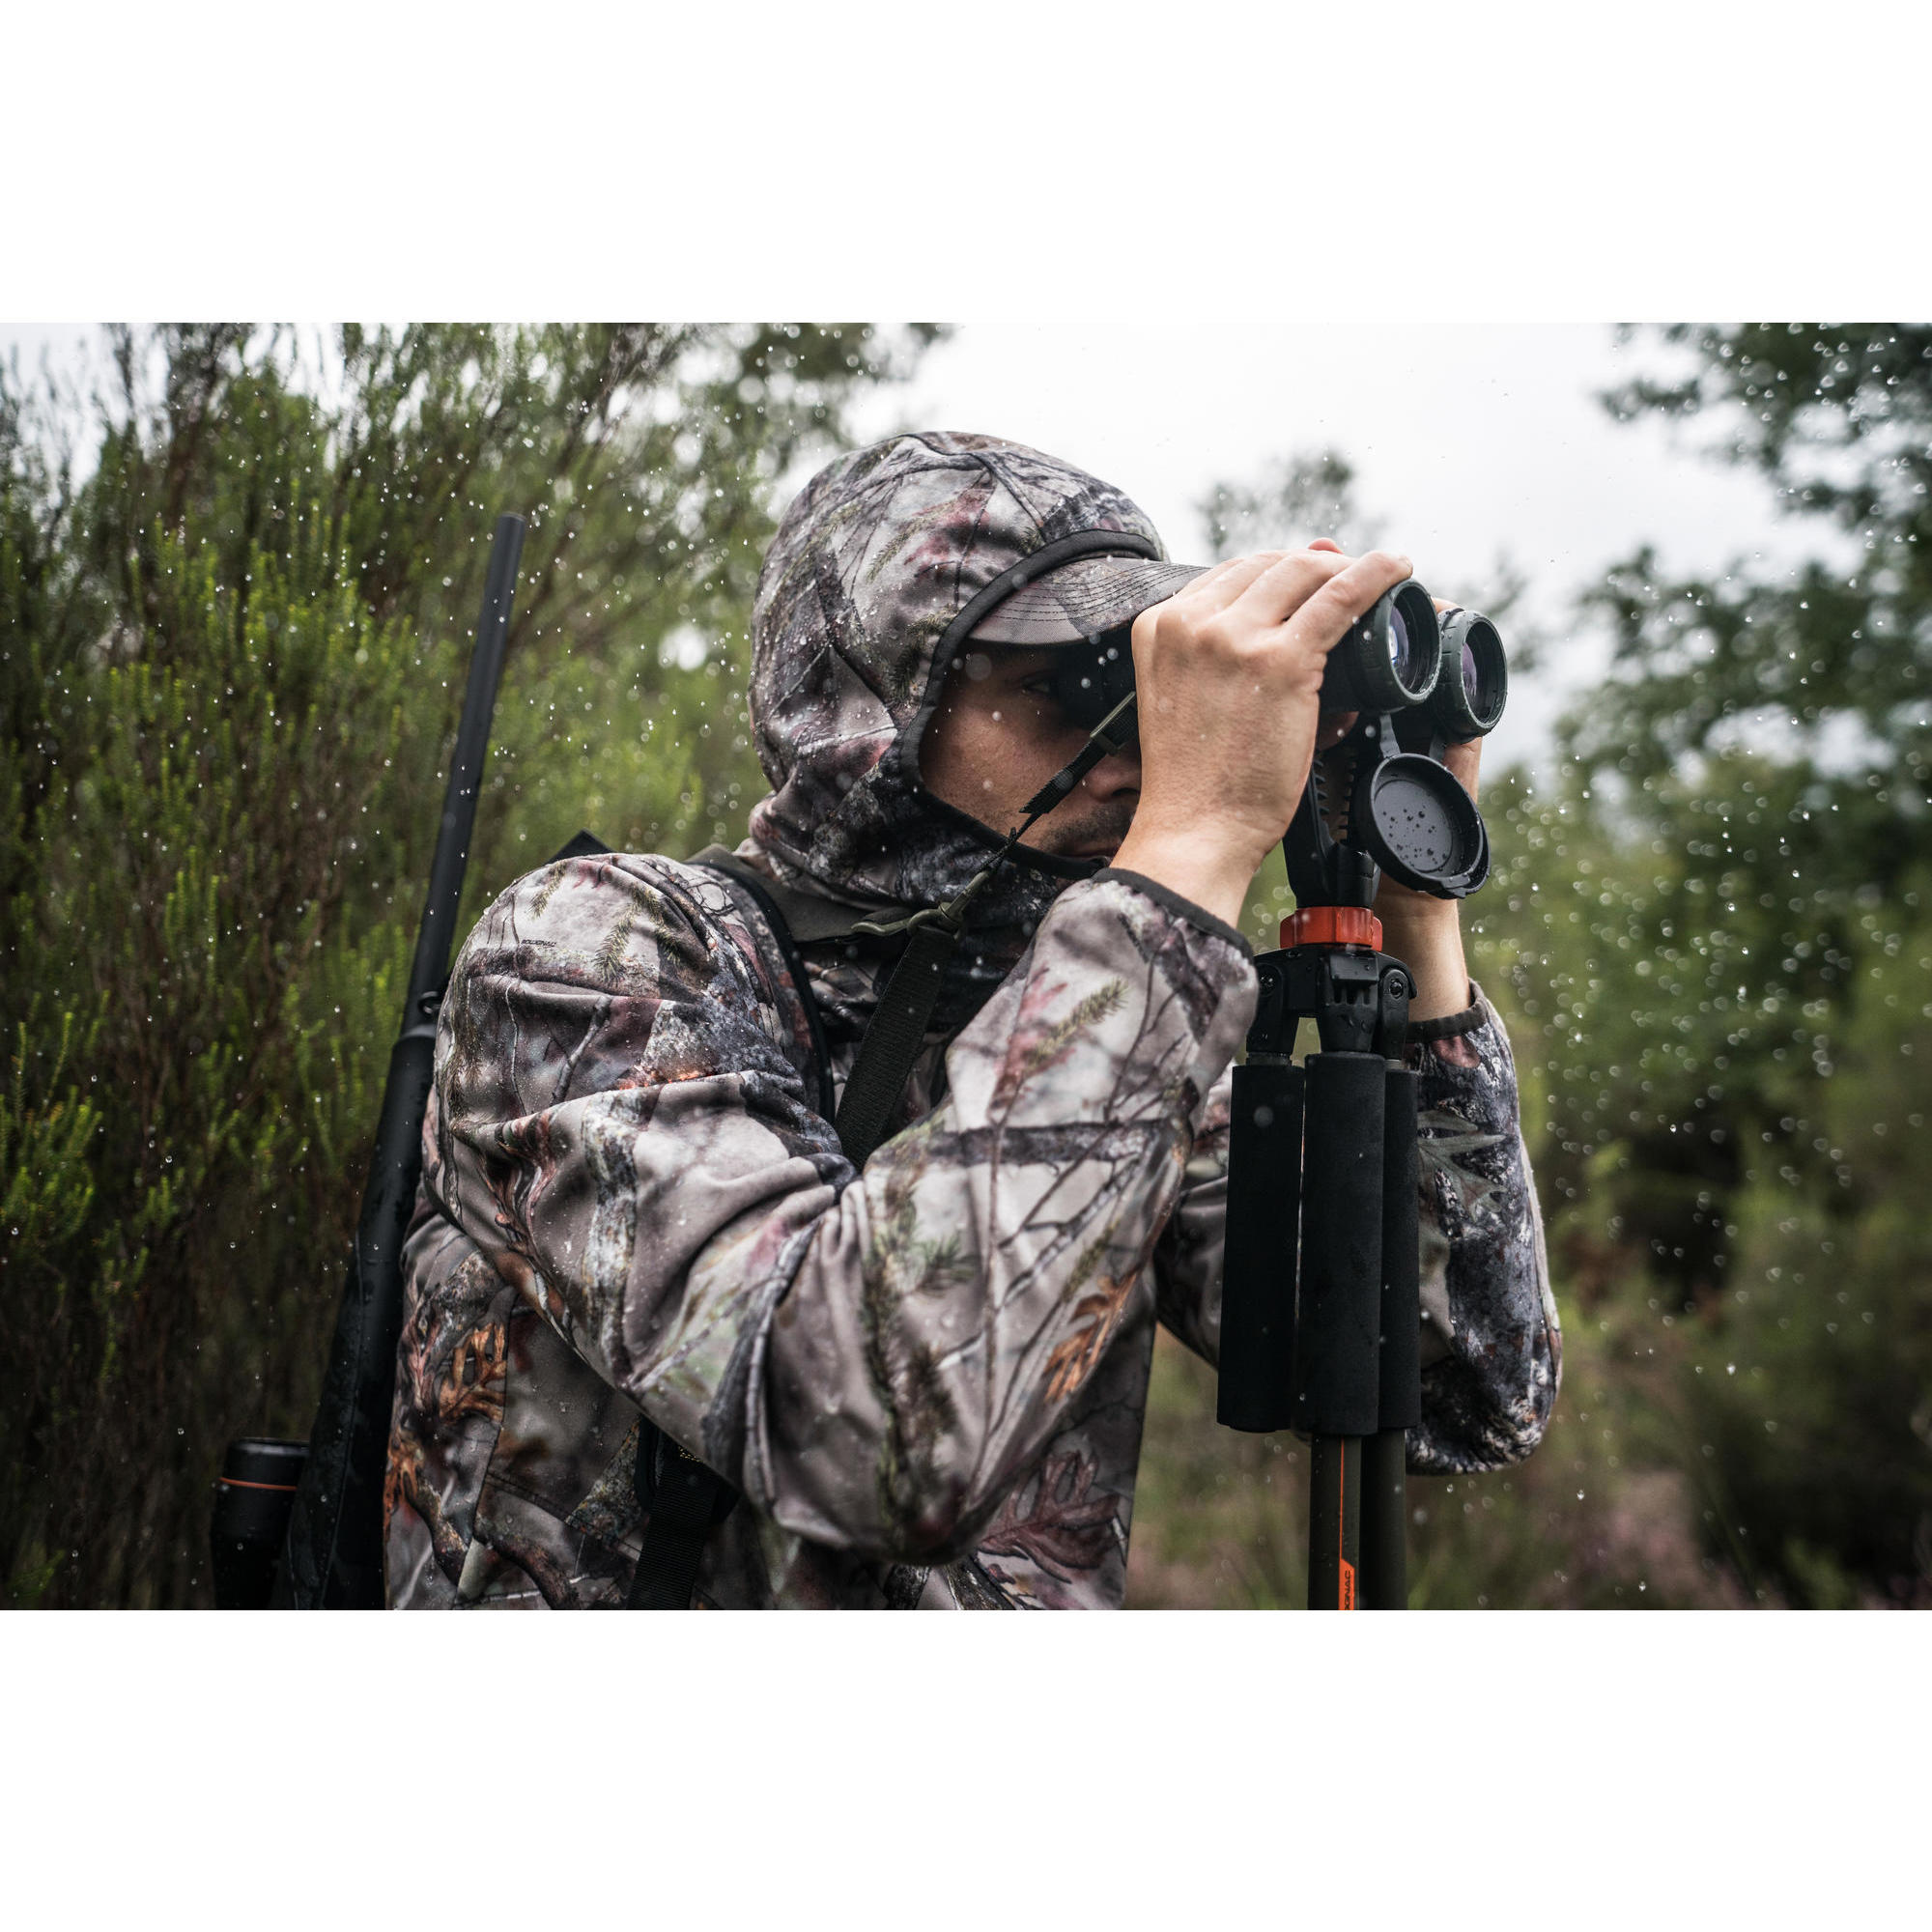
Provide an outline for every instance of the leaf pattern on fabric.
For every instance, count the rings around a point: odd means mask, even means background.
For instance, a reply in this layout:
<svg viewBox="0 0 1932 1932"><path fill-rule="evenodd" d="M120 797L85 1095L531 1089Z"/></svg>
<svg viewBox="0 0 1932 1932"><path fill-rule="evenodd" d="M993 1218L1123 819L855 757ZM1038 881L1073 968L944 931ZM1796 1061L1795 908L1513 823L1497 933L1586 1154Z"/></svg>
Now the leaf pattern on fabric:
<svg viewBox="0 0 1932 1932"><path fill-rule="evenodd" d="M1012 1044L1002 1065L993 1097L993 1109L997 1114L1009 1109L1029 1082L1063 1063L1077 1043L1090 1037L1096 1024L1122 1009L1127 992L1121 980L1107 981L1080 999L1065 1016L1016 1031Z"/></svg>
<svg viewBox="0 0 1932 1932"><path fill-rule="evenodd" d="M643 1520L636 1490L637 1458L641 1431L641 1423L633 1423L613 1459L577 1507L564 1519L565 1526L613 1544L619 1541Z"/></svg>
<svg viewBox="0 0 1932 1932"><path fill-rule="evenodd" d="M1075 1331L1057 1344L1047 1359L1047 1394L1050 1400L1062 1401L1078 1391L1096 1365L1139 1277L1137 1271L1119 1279L1102 1277L1097 1291L1082 1297L1074 1305Z"/></svg>
<svg viewBox="0 0 1932 1932"><path fill-rule="evenodd" d="M472 1414L494 1424L502 1420L506 1374L507 1333L501 1323L494 1322L460 1339L451 1359L449 1369L436 1388L435 1413L438 1423L446 1424Z"/></svg>
<svg viewBox="0 0 1932 1932"><path fill-rule="evenodd" d="M1036 1473L1014 1491L981 1539L980 1549L987 1554L1025 1557L1063 1581L1073 1581L1080 1574L1097 1569L1117 1544L1117 1497L1094 1491L1095 1464L1075 1449L1049 1456Z"/></svg>

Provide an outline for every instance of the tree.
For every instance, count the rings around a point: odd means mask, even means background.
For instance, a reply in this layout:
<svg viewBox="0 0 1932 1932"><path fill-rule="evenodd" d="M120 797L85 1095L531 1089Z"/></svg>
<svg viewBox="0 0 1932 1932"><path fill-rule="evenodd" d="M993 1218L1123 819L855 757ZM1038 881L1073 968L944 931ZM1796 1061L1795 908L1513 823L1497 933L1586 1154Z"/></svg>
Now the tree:
<svg viewBox="0 0 1932 1932"><path fill-rule="evenodd" d="M1605 402L1622 420L1651 412L1719 429L1715 454L1761 472L1778 507L1819 525L1817 557L1782 578L1742 558L1718 575L1671 579L1647 549L1614 566L1589 603L1610 617L1617 646L1611 678L1567 720L1554 792L1515 811L1524 860L1508 867L1516 990L1552 1053L1548 1175L1565 1207L1557 1236L1574 1273L1608 1281L1640 1263L1662 1317L1692 1318L1682 1359L1682 1447L1705 1492L1711 1543L1752 1583L1798 1602L1922 1601L1932 1590L1932 1460L1924 1392L1932 1383L1932 1244L1911 1206L1932 1181L1911 1067L1932 1050L1923 975L1932 969L1926 679L1932 674L1931 330L1791 326L1662 330L1653 349L1688 366L1635 380Z"/></svg>

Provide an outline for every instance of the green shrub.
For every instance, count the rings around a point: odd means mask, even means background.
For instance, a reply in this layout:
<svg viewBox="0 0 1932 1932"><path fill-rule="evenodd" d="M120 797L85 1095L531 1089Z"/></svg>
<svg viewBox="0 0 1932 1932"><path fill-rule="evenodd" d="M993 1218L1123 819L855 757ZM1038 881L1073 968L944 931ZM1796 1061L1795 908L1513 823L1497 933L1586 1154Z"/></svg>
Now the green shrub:
<svg viewBox="0 0 1932 1932"><path fill-rule="evenodd" d="M0 878L7 917L0 954L0 1162L1 1556L14 1605L206 1605L207 1503L225 1443L237 1434L306 1435L418 921L494 516L514 507L531 522L462 923L586 823L615 845L681 850L740 830L757 777L741 708L749 597L779 477L839 441L845 401L908 365L930 331L889 342L865 329L348 329L329 344L335 403L289 332L214 327L113 336L117 391L104 398L93 471L77 483L54 406L0 380Z"/></svg>

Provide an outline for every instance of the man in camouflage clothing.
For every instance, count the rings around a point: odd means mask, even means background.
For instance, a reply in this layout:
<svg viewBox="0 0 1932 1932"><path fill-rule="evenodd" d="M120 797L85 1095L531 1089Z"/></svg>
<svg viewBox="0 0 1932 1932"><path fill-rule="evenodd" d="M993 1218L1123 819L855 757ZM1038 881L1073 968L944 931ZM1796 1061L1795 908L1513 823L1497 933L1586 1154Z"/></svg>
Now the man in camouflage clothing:
<svg viewBox="0 0 1932 1932"><path fill-rule="evenodd" d="M386 1503L387 1591L398 1606L618 1606L627 1599L646 1522L634 1478L641 1414L743 1493L703 1545L693 1601L714 1606L1118 1607L1121 1601L1155 1320L1215 1360L1231 1063L1256 1006L1251 950L1233 927L1256 866L1282 835L1316 748L1322 656L1407 563L1317 547L1191 571L1168 564L1148 518L1117 490L1039 453L987 437L922 433L832 463L793 502L767 554L755 605L752 712L771 792L737 853L802 919L790 952L744 882L711 867L639 854L569 859L523 877L490 908L462 951L442 1010L409 1279ZM1492 1469L1532 1450L1553 1404L1561 1350L1503 1028L1465 977L1454 906L1384 887L1377 911L1420 986L1406 1062L1423 1076L1424 1420L1408 1438L1411 1468ZM1045 693L1055 648L1133 615L1142 739L1097 765L980 893L889 1136L856 1172L830 1124L897 943L849 932L954 896L995 855L1022 802L1085 742ZM1454 753L1473 789L1477 746Z"/></svg>

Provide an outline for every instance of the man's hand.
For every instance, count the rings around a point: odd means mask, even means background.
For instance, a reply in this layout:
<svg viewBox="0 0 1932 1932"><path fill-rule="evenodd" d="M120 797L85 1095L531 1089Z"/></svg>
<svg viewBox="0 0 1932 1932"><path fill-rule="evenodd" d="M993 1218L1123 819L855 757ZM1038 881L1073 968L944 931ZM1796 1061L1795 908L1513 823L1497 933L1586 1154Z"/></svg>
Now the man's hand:
<svg viewBox="0 0 1932 1932"><path fill-rule="evenodd" d="M1140 615L1132 627L1143 781L1133 823L1113 863L1164 884L1232 924L1237 923L1246 891L1260 863L1284 835L1305 785L1320 727L1319 696L1328 652L1378 597L1411 574L1407 558L1377 551L1351 560L1325 546L1294 553L1265 553L1228 561Z"/></svg>
<svg viewBox="0 0 1932 1932"><path fill-rule="evenodd" d="M1410 1018L1421 1021L1459 1012L1469 1007L1470 986L1460 930L1459 901L1441 899L1413 891L1383 874L1373 908L1383 928L1383 951L1406 963L1416 982L1416 996L1410 1007ZM1478 791L1482 739L1447 746L1443 761L1474 801Z"/></svg>
<svg viewBox="0 0 1932 1932"><path fill-rule="evenodd" d="M1409 1015L1416 1020L1446 1016L1468 1008L1470 987L1460 931L1460 902L1417 893L1383 874L1373 909L1383 926L1383 951L1406 964L1417 985ZM1478 794L1483 738L1446 746L1443 761L1474 802ZM1454 607L1439 598L1435 601L1438 613Z"/></svg>

